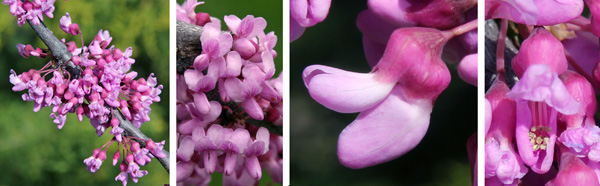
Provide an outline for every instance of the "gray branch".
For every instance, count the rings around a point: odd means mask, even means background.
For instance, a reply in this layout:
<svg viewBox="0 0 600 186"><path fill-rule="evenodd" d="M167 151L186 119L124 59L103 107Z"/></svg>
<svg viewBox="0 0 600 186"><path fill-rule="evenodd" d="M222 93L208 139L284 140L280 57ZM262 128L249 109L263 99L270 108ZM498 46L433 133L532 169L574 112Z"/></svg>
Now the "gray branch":
<svg viewBox="0 0 600 186"><path fill-rule="evenodd" d="M65 68L70 73L72 77L76 78L80 76L81 68L75 65L71 60L72 54L68 50L65 44L55 37L51 31L40 20L40 24L36 25L32 24L28 19L29 24L35 32L51 51L54 58L58 60L58 65L59 67L66 63ZM124 132L123 133L124 136L130 136L146 140L150 139L145 135L129 121L128 121L118 109L113 109L113 114L120 121L119 127L123 128ZM169 152L163 149L163 152L166 156L166 158L159 158L155 156L168 173L169 171ZM146 145L145 141L140 140L136 140L140 145L141 147L145 147Z"/></svg>
<svg viewBox="0 0 600 186"><path fill-rule="evenodd" d="M138 138L143 139L144 140L140 140L136 139L133 139L138 142L142 148L146 146L146 141L142 141L150 139L145 135L127 119L124 116L118 109L113 109L114 118L115 116L119 121L119 127L123 128L124 132L123 133L124 136L130 136ZM169 152L164 149L161 151L167 156L164 158L159 158L154 155L155 157L165 169L168 173L170 171L169 166Z"/></svg>
<svg viewBox="0 0 600 186"><path fill-rule="evenodd" d="M68 50L65 44L53 35L52 31L49 30L41 20L39 25L32 24L31 20L27 20L28 23L41 40L45 43L50 50L54 58L58 60L58 65L59 67L66 63L65 69L70 73L73 78L78 78L81 72L81 68L77 66L71 61L72 55Z"/></svg>

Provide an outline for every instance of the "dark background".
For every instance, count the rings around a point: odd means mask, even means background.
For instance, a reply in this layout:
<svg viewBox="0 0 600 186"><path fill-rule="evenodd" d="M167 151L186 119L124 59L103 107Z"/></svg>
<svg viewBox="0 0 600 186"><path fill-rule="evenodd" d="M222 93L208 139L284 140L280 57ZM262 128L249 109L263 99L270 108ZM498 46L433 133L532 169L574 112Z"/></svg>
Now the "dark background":
<svg viewBox="0 0 600 186"><path fill-rule="evenodd" d="M454 185L471 185L470 167L467 157L466 141L477 130L477 88L461 80L457 75L455 65L448 65L452 78L450 85L438 98L434 106L428 131L419 145L408 153L392 161L371 167L356 170L345 167L339 163L336 152L338 136L345 127L355 119L358 114L342 114L328 109L319 104L310 97L303 83L301 74L305 67L314 64L321 64L356 72L369 72L370 68L367 63L362 48L362 35L356 26L356 18L359 12L367 8L366 1L337 1L333 0L327 19L313 27L309 27L300 38L290 44L290 65L291 125L290 167L291 185Z"/></svg>

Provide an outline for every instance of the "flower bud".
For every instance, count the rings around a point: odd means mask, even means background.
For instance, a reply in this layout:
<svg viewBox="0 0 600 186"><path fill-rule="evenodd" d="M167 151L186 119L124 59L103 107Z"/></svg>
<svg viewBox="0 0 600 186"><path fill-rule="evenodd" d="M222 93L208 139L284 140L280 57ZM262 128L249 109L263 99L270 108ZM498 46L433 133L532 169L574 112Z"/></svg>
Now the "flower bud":
<svg viewBox="0 0 600 186"><path fill-rule="evenodd" d="M524 40L519 51L512 61L512 67L518 78L521 78L528 67L535 64L544 64L549 66L550 71L561 74L567 70L567 62L564 51L564 48L561 42L553 36L551 32L542 27L536 27L531 33L528 38Z"/></svg>

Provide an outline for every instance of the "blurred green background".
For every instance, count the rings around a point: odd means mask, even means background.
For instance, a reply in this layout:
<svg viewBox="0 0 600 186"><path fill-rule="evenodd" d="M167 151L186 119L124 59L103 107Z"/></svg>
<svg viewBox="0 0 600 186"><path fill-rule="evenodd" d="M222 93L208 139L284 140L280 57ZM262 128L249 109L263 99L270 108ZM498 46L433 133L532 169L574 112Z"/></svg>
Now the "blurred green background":
<svg viewBox="0 0 600 186"><path fill-rule="evenodd" d="M358 114L341 114L328 109L319 104L310 97L303 83L301 74L305 67L314 64L321 64L357 72L369 72L370 68L367 63L362 48L362 35L356 26L356 18L359 12L367 8L366 1L362 0L346 1L333 0L328 17L324 21L307 29L301 37L290 44L290 74L291 116L290 177L291 185L355 185L458 185L462 186L471 184L470 167L467 157L466 141L477 130L477 88L460 80L453 65L448 65L453 76L450 85L438 98L433 109L429 129L420 144L413 150L395 160L368 168L353 170L340 164L336 153L338 136L345 127L355 119Z"/></svg>
<svg viewBox="0 0 600 186"><path fill-rule="evenodd" d="M276 73L274 77L278 76L282 69L283 49L282 51L283 30L283 13L282 9L283 5L283 1L273 0L249 1L231 0L204 0L205 3L196 7L196 12L207 12L211 17L215 17L221 20L221 28L226 30L227 26L223 20L224 16L231 15L235 15L241 19L242 19L248 15L252 15L255 17L263 17L267 22L267 26L265 29L265 34L273 31L278 38L277 43L274 49L277 51L278 55L274 60L276 67ZM266 171L263 171L261 180L259 182L259 186L265 186L282 185L272 181L270 177ZM214 173L210 185L216 186L218 185L222 185L222 174L218 173ZM177 0L177 4L182 4L185 0Z"/></svg>
<svg viewBox="0 0 600 186"><path fill-rule="evenodd" d="M79 123L75 114L68 114L67 121L63 129L59 131L49 116L51 108L43 108L38 114L32 111L33 103L22 101L21 96L24 92L11 92L12 85L8 80L10 68L19 74L32 68L39 69L49 60L32 57L26 59L20 56L15 46L19 43L31 44L35 47L47 48L26 23L21 28L17 26L16 18L9 14L9 6L0 5L0 77L5 77L0 86L5 91L0 91L0 113L5 114L0 120L0 166L3 170L0 176L0 185L91 185L122 185L114 181L120 170L112 165L112 154L116 149L114 144L108 151L107 159L95 174L87 171L83 160L91 156L94 149L100 147L110 139L108 132L98 139L88 119ZM67 11L71 16L73 22L79 24L87 46L100 29L108 30L113 38L112 44L124 51L128 46L133 48L133 57L136 61L132 68L139 73L138 77L147 78L153 71L160 84L164 85L160 103L152 104L151 120L141 126L141 131L156 141L168 140L169 87L169 2L164 0L122 1L115 0L109 1L89 0L87 1L57 1L53 19L44 18L45 23L59 39L74 40L81 47L80 36L66 35L59 27L60 19ZM168 183L169 175L154 158L151 163L141 168L149 174L139 179L139 185L160 185ZM169 140L164 149L169 149ZM129 179L128 183L132 185L133 181Z"/></svg>

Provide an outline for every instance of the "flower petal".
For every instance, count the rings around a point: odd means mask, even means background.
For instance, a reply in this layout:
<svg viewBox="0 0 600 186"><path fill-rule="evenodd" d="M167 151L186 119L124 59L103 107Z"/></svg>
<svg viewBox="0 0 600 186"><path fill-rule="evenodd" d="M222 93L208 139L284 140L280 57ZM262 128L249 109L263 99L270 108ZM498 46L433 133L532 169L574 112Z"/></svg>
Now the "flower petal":
<svg viewBox="0 0 600 186"><path fill-rule="evenodd" d="M556 73L551 72L547 65L531 65L525 72L519 82L517 82L509 93L507 93L507 97L517 100L524 100L541 102L545 102L548 106L553 107L559 112L563 114L568 115L577 113L580 107L580 103L575 100L570 94L565 86Z"/></svg>
<svg viewBox="0 0 600 186"><path fill-rule="evenodd" d="M426 99L422 99L416 100L407 98L402 87L396 86L390 95L378 105L373 108L362 112L357 119L344 129L340 135L338 142L338 157L341 163L346 166L352 168L363 168L392 160L406 153L415 147L419 143L426 133L429 123L430 115L433 105L432 100Z"/></svg>
<svg viewBox="0 0 600 186"><path fill-rule="evenodd" d="M313 65L306 68L303 73L305 85L308 87L310 95L318 102L324 106L332 110L343 113L348 113L359 112L373 107L386 97L395 85L395 83L381 83L374 78L374 74L370 73L359 73L346 71L330 67L319 65Z"/></svg>

